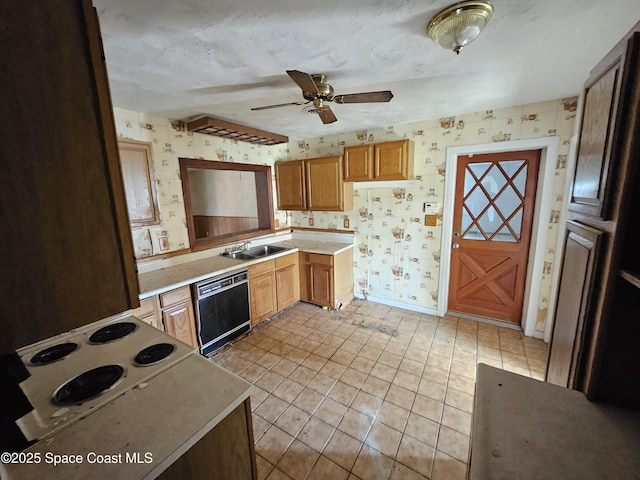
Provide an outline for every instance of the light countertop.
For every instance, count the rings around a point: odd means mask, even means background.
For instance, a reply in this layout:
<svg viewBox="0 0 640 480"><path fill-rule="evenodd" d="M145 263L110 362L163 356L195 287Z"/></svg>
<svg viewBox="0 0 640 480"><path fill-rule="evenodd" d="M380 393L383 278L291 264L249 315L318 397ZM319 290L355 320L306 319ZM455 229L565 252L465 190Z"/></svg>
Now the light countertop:
<svg viewBox="0 0 640 480"><path fill-rule="evenodd" d="M562 479L591 480L640 478L640 412L633 411L588 401L582 393L553 385L480 364L477 373L469 480L553 480Z"/></svg>
<svg viewBox="0 0 640 480"><path fill-rule="evenodd" d="M167 267L139 274L140 299L160 294L173 289L198 282L205 279L245 268L250 265L299 251L329 255L335 255L353 247L354 243L338 242L326 242L308 239L293 239L272 243L272 245L281 246L289 249L276 254L250 260L240 260L218 255L187 263Z"/></svg>
<svg viewBox="0 0 640 480"><path fill-rule="evenodd" d="M251 384L195 353L143 384L144 388L134 388L93 413L46 439L26 449L24 453L39 453L42 460L39 464L0 465L3 479L36 480L58 478L67 480L102 479L151 479L155 478L228 415L232 411L250 396ZM47 453L51 455L81 455L84 460L81 464L60 464L56 466L44 461ZM122 461L115 463L88 463L92 453L104 455L122 455ZM126 463L125 454L139 453L144 461L147 451L153 460L149 463Z"/></svg>

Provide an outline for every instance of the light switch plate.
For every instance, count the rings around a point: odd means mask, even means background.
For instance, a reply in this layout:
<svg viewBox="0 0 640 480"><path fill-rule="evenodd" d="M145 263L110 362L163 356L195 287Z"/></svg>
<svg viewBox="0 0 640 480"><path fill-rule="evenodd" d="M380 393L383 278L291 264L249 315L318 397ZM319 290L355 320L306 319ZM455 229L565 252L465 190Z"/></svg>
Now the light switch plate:
<svg viewBox="0 0 640 480"><path fill-rule="evenodd" d="M428 215L437 215L438 211L438 202L425 202L423 208L424 212Z"/></svg>

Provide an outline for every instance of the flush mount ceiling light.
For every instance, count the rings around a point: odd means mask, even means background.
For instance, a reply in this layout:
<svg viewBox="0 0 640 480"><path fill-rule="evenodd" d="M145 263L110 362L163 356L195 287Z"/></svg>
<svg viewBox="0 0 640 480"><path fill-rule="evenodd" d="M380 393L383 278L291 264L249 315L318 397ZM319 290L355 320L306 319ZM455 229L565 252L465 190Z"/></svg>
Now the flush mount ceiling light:
<svg viewBox="0 0 640 480"><path fill-rule="evenodd" d="M447 49L452 50L457 54L468 44L476 38L492 17L493 11L493 7L491 3L484 1L463 1L447 8L435 15L429 23L427 27L427 34L438 44Z"/></svg>

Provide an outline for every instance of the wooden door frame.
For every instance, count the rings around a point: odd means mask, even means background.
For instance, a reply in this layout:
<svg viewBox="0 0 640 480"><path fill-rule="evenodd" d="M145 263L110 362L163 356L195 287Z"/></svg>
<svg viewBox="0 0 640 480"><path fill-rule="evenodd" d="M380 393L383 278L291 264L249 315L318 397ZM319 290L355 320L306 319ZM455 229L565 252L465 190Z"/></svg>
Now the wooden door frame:
<svg viewBox="0 0 640 480"><path fill-rule="evenodd" d="M521 326L525 335L536 336L535 326L538 313L538 302L540 295L540 282L532 282L532 278L542 278L548 231L548 223L553 202L555 169L558 156L559 136L453 147L448 147L446 152L445 183L441 245L438 305L438 315L442 317L447 311L450 277L451 247L453 235L453 219L455 196L455 187L458 156L491 153L541 149L540 168L538 175L536 197L523 305L523 318ZM554 262L553 278L555 278L558 262ZM547 324L550 317L549 313L552 309L550 304L547 315ZM562 251L557 247L556 252Z"/></svg>

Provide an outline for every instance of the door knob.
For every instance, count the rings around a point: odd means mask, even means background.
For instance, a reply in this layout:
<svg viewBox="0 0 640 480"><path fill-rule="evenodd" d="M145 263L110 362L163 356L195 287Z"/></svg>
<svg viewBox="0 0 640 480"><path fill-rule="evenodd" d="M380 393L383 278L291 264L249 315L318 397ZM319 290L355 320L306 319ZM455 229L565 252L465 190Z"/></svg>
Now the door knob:
<svg viewBox="0 0 640 480"><path fill-rule="evenodd" d="M459 244L457 243L453 243L452 246L452 248L457 249L459 248Z"/></svg>
<svg viewBox="0 0 640 480"><path fill-rule="evenodd" d="M453 235L455 237L459 237L460 235L460 233L458 232L454 232Z"/></svg>

